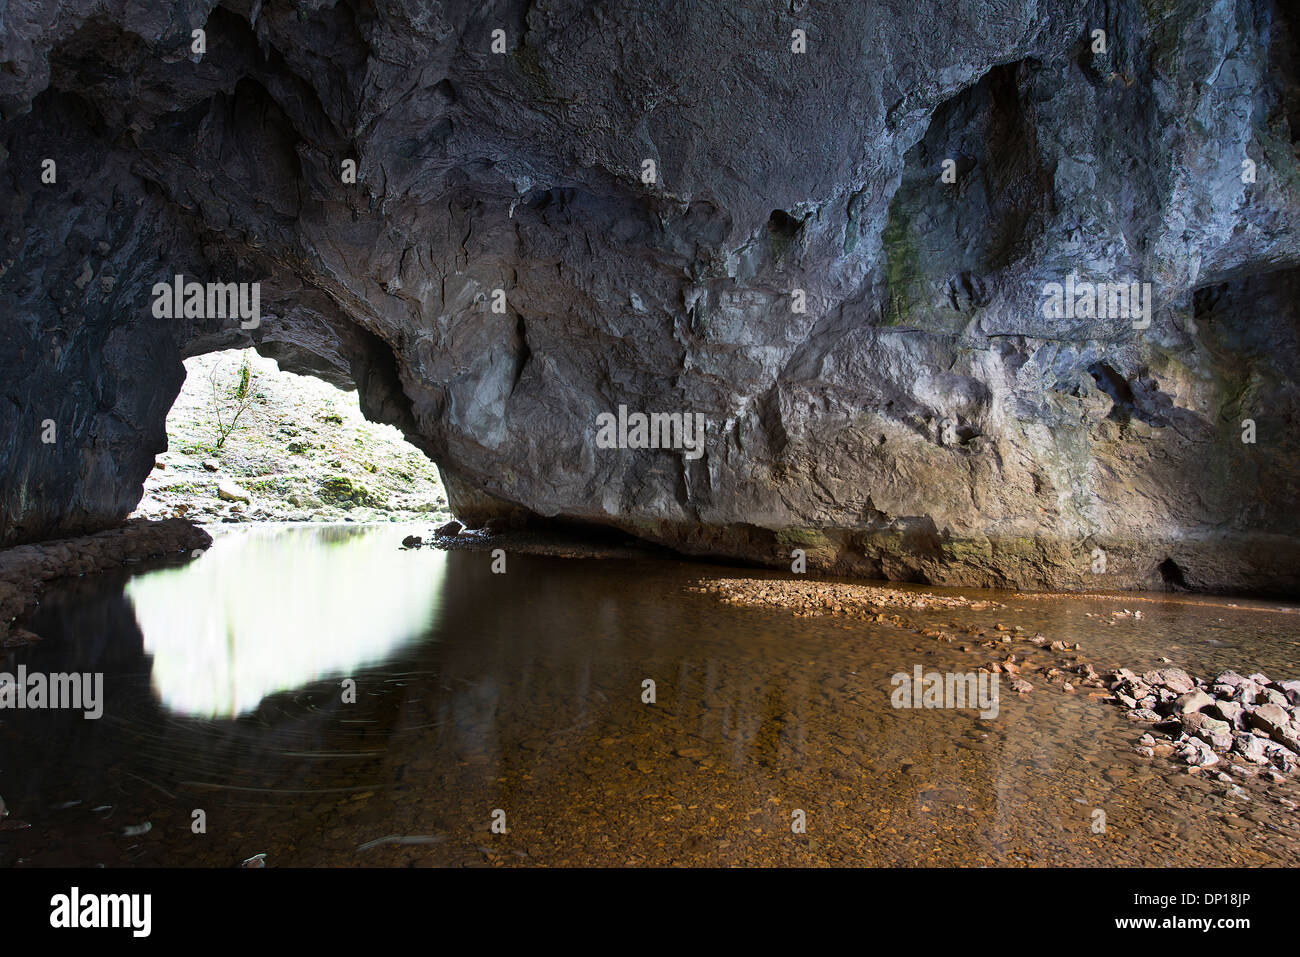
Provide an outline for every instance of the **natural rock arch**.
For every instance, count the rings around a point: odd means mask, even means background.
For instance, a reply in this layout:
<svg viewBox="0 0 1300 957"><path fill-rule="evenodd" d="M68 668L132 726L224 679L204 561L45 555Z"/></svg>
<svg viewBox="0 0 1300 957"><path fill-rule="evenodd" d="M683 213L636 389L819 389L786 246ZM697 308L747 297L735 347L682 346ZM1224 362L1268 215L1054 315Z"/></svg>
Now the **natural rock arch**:
<svg viewBox="0 0 1300 957"><path fill-rule="evenodd" d="M1295 511L1284 506L1296 485L1296 310L1300 239L1288 226L1300 202L1295 136L1298 44L1277 3L1242 0L1230 29L1210 29L1212 3L1183 0L1158 18L1150 4L1127 0L1096 25L1073 2L921 5L910 22L880 22L869 3L802 9L632 3L443 4L416 18L395 1L100 3L38 0L5 21L0 88L7 201L0 210L3 274L0 543L108 527L129 511L158 450L185 356L250 341L287 367L358 387L366 415L395 425L443 466L453 506L479 519L502 509L610 526L687 551L784 564L802 546L813 568L937 582L1051 587L1165 585L1170 561L1186 586L1282 591L1298 585ZM1152 282L1158 307L1149 331L1122 320L1045 320L1039 290L1071 272ZM593 448L595 415L618 408L703 412L710 426L705 456ZM256 330L213 319L155 320L149 291L178 274L203 282L260 282L262 319ZM956 150L958 183L941 184L937 159ZM1087 37L1099 25L1112 39L1104 57L1091 53ZM996 212L997 236L980 237L979 209ZM1240 442L1242 417L1259 420L1258 443ZM789 52L793 28L807 29L808 53ZM506 30L508 53L490 53L491 30ZM191 30L206 30L206 53L191 54ZM1004 210L1009 177L1027 197ZM1241 182L1242 159L1258 164L1256 182ZM42 183L43 160L55 159L57 181ZM656 182L641 181L644 159L655 159ZM1262 320L1224 307L1271 309Z"/></svg>

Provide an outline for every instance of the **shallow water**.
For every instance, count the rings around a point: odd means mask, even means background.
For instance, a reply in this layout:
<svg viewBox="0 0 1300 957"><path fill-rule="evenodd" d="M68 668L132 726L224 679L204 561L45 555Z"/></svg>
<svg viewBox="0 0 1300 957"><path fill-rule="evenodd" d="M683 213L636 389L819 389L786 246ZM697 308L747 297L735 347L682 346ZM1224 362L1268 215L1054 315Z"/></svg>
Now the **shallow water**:
<svg viewBox="0 0 1300 957"><path fill-rule="evenodd" d="M1128 750L1142 732L1110 704L1039 681L1024 698L1003 690L998 717L982 721L974 710L891 708L890 675L913 670L970 671L992 657L973 637L947 643L918 635L919 627L1016 626L1074 643L1095 666L1155 667L1162 656L1196 674L1227 668L1300 676L1300 615L1284 606L1259 602L966 593L1006 607L910 612L908 625L795 617L782 610L735 608L686 588L698 579L754 573L679 562L571 560L512 555L505 574L493 574L489 553L399 549L410 528L388 526L224 528L198 560L84 579L53 589L29 625L46 640L0 658L1 671L104 672L105 714L97 721L69 711L0 711L0 793L27 830L0 830L0 863L11 865L234 865L261 852L269 865L802 865L1299 864L1300 817L1278 800L1300 801L1300 783L1239 782L1244 796ZM1122 608L1140 608L1143 619L1111 616ZM643 702L645 680L655 681L655 703ZM356 680L355 703L343 700L348 678ZM195 810L202 810L207 832L195 833ZM807 832L791 832L799 810Z"/></svg>

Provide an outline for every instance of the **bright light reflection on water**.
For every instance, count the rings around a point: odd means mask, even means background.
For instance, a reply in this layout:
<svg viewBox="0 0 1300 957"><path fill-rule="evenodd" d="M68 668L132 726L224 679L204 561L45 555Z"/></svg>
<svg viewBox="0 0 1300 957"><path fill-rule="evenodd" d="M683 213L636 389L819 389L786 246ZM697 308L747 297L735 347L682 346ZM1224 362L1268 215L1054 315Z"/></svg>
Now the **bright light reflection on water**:
<svg viewBox="0 0 1300 957"><path fill-rule="evenodd" d="M182 567L159 570L133 578L126 587L152 663L152 686L160 701L173 712L200 717L232 717L254 710L266 696L331 676L347 676L357 669L380 663L431 629L438 611L447 555L439 549L398 550L402 530L392 527L333 527L247 527L238 534L221 534L200 558Z"/></svg>

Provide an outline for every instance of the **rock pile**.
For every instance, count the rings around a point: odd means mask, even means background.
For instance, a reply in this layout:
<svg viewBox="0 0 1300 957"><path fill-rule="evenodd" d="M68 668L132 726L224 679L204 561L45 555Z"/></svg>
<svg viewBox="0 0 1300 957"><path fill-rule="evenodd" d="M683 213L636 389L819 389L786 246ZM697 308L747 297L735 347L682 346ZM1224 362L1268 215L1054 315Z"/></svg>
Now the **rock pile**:
<svg viewBox="0 0 1300 957"><path fill-rule="evenodd" d="M791 581L759 579L701 579L690 591L715 595L724 603L737 606L755 606L784 608L801 617L833 615L862 619L878 620L886 609L924 610L935 608L961 608L975 610L1005 607L995 602L970 599L955 595L941 595L864 585L833 583L807 580Z"/></svg>
<svg viewBox="0 0 1300 957"><path fill-rule="evenodd" d="M1119 704L1134 722L1151 726L1132 750L1142 756L1181 759L1195 774L1209 768L1220 781L1265 775L1276 782L1300 767L1300 680L1275 681L1260 672L1244 676L1234 671L1224 671L1209 682L1174 666L1139 674L1126 668L1101 673L1081 654L1079 644L1024 633L1024 628L996 624L990 630L972 626L966 632L979 639L982 650L1001 649L999 656L987 661L979 670L1006 675L1011 689L1024 696L1035 688L1024 675L1036 675L1067 693L1080 693ZM961 636L928 626L919 627L900 614L885 614L888 609L922 610L928 607L1004 607L993 603L886 588L807 581L779 581L755 579L703 579L688 590L714 595L731 606L783 607L802 617L831 616L882 621L948 642ZM1112 617L1140 617L1126 609ZM977 650L972 646L962 645L963 653ZM1032 648L1008 645L1018 641Z"/></svg>
<svg viewBox="0 0 1300 957"><path fill-rule="evenodd" d="M1239 775L1254 776L1265 771L1277 776L1300 768L1300 680L1275 681L1260 672L1245 677L1234 671L1225 671L1207 683L1175 667L1139 674L1123 668L1110 675L1109 688L1134 721L1152 725L1152 733L1144 734L1134 751L1148 757L1177 757L1196 770L1224 765Z"/></svg>

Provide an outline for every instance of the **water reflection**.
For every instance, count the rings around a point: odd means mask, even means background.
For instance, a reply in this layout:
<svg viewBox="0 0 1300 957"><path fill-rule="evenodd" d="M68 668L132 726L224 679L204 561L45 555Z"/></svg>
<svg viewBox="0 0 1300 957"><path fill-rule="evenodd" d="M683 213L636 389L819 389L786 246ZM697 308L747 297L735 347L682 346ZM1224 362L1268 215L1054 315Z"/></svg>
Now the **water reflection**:
<svg viewBox="0 0 1300 957"><path fill-rule="evenodd" d="M973 641L944 642L884 623L798 617L779 611L730 607L685 587L714 568L686 563L573 561L511 554L508 575L493 574L487 552L401 551L404 528L231 530L196 563L166 571L89 577L51 589L31 625L46 640L0 657L7 669L105 671L105 720L85 722L79 712L23 711L0 715L0 790L26 832L0 832L0 863L231 865L263 851L273 866L376 864L922 864L1256 864L1300 861L1300 823L1278 798L1300 798L1295 784L1259 786L1248 803L1230 798L1224 783L1165 779L1178 770L1131 754L1137 730L1109 704L1038 681L1026 697L1004 694L998 718L983 722L971 710L892 709L890 676L920 663L929 670L969 672L994 654ZM1297 616L1279 609L1246 610L1145 601L1143 618L1110 623L1114 602L1000 597L1009 604L981 611L932 610L916 617L940 629L1005 622L1081 644L1096 661L1152 668L1166 655L1199 670L1228 665L1296 675ZM189 814L198 806L209 814L210 834L195 841ZM357 680L356 704L340 702L338 675ZM499 807L509 815L506 835L489 832L489 813ZM123 824L152 823L146 838L123 838ZM1090 829L1096 807L1108 815L1104 836ZM1234 649L1203 645L1210 633L1239 643ZM807 833L790 830L795 809L807 814ZM645 679L656 682L656 701L642 699Z"/></svg>
<svg viewBox="0 0 1300 957"><path fill-rule="evenodd" d="M391 529L384 527L266 527L221 535L201 557L186 566L152 571L130 581L126 588L148 654L152 655L152 688L164 705L173 712L200 717L232 717L252 711L266 696L382 662L433 626L445 571L446 553L431 548L409 553L395 548Z"/></svg>

